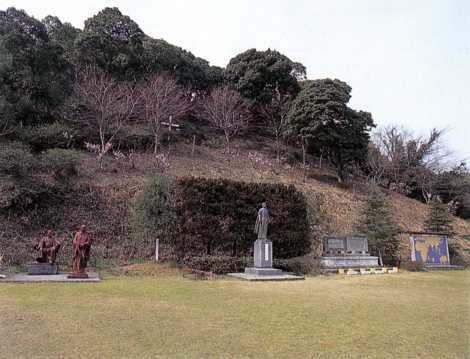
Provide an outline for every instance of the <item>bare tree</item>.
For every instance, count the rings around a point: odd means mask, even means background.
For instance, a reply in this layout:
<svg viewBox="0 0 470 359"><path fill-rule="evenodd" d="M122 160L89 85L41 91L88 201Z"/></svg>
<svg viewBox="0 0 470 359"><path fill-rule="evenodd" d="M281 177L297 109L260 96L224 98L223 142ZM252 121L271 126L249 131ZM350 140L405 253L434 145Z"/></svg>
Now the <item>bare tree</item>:
<svg viewBox="0 0 470 359"><path fill-rule="evenodd" d="M281 94L281 92L276 88L274 95L269 103L260 106L260 111L265 121L267 128L275 138L275 145L277 162L280 162L281 144L282 137L287 128L288 123L287 120L287 116L291 103L291 96Z"/></svg>
<svg viewBox="0 0 470 359"><path fill-rule="evenodd" d="M139 101L139 116L146 121L152 131L154 138L154 154L157 154L158 145L161 132L162 122L167 121L177 120L186 114L190 109L192 104L190 95L186 92L177 84L176 80L165 75L154 75L147 80L138 85Z"/></svg>
<svg viewBox="0 0 470 359"><path fill-rule="evenodd" d="M405 129L394 126L389 126L378 131L372 137L373 143L369 148L368 163L371 177L388 188L407 193L410 189L410 185L417 187L425 201L429 202L433 197L437 176L449 167L452 155L441 142L445 131L433 129L427 137L416 136Z"/></svg>
<svg viewBox="0 0 470 359"><path fill-rule="evenodd" d="M112 147L112 142L123 126L131 117L134 113L136 107L137 99L134 86L129 83L117 81L107 74L95 66L87 66L77 71L74 86L74 98L78 103L77 120L87 125L99 135L100 143L96 145L91 145L88 147L97 149L99 163L101 168L103 167L102 158Z"/></svg>
<svg viewBox="0 0 470 359"><path fill-rule="evenodd" d="M230 142L231 138L239 133L242 129L246 127L247 121L250 117L250 113L245 102L241 96L237 91L232 90L229 86L225 85L214 89L211 92L204 100L202 104L202 116L212 124L216 128L223 131L226 142L227 150L230 154Z"/></svg>

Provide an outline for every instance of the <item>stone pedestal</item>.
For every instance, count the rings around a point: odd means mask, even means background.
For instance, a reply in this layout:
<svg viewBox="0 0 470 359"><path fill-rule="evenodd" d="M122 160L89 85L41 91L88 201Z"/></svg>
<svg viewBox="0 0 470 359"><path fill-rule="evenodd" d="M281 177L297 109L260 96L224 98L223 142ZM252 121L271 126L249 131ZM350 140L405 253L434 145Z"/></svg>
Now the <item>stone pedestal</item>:
<svg viewBox="0 0 470 359"><path fill-rule="evenodd" d="M368 251L368 242L366 237L333 237L327 238L324 242L324 250L323 255L320 260L320 265L323 270L328 271L336 271L340 268L348 268L355 269L377 267L378 265L378 257L370 255Z"/></svg>
<svg viewBox="0 0 470 359"><path fill-rule="evenodd" d="M259 268L272 268L272 259L273 251L272 242L268 240L256 240L254 244L254 267Z"/></svg>
<svg viewBox="0 0 470 359"><path fill-rule="evenodd" d="M74 279L85 279L89 277L87 273L83 272L85 273L70 273L67 277L67 278Z"/></svg>
<svg viewBox="0 0 470 359"><path fill-rule="evenodd" d="M266 240L256 240L254 246L254 267L246 267L244 273L228 273L229 276L244 280L253 281L273 281L296 280L301 280L305 278L303 276L290 273L286 273L281 270L272 267L273 249L272 241Z"/></svg>
<svg viewBox="0 0 470 359"><path fill-rule="evenodd" d="M258 276L265 275L271 276L280 275L282 274L282 270L273 268L260 268L252 267L249 267L245 268L245 274Z"/></svg>
<svg viewBox="0 0 470 359"><path fill-rule="evenodd" d="M343 256L325 256L320 259L321 268L328 269L348 268L363 268L378 267L378 257L374 256L366 255L345 255Z"/></svg>
<svg viewBox="0 0 470 359"><path fill-rule="evenodd" d="M58 266L57 264L41 263L32 263L27 265L27 271L28 275L55 275L59 273Z"/></svg>

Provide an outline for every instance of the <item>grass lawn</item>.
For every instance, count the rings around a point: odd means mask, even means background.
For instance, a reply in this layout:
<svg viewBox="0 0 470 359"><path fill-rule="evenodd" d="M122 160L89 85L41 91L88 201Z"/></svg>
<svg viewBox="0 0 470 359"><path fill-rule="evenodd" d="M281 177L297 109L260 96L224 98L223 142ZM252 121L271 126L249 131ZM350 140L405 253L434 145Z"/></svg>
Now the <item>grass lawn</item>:
<svg viewBox="0 0 470 359"><path fill-rule="evenodd" d="M402 273L394 275L353 277L329 276L310 277L304 281L256 283L224 279L209 281L194 281L182 278L180 274L170 272L155 276L119 277L107 276L100 284L0 284L0 358L290 358L470 358L470 271L427 273Z"/></svg>

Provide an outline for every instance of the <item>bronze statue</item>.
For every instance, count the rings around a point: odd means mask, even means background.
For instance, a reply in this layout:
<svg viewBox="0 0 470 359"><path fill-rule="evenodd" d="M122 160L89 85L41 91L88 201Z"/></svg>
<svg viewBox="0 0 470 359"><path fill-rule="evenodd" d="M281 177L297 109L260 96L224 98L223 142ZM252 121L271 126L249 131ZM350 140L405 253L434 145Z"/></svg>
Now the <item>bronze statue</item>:
<svg viewBox="0 0 470 359"><path fill-rule="evenodd" d="M267 235L268 225L271 221L267 207L266 201L262 203L262 208L259 209L258 214L255 225L254 232L257 233L257 238L266 240L267 239Z"/></svg>
<svg viewBox="0 0 470 359"><path fill-rule="evenodd" d="M62 244L57 240L53 238L53 231L49 229L46 232L45 236L40 239L34 247L34 248L40 252L40 257L36 258L36 263L42 263L55 264L56 258L57 258L57 254Z"/></svg>
<svg viewBox="0 0 470 359"><path fill-rule="evenodd" d="M72 275L74 277L88 277L85 271L90 255L91 243L91 239L86 229L86 225L81 225L79 231L75 235L72 244L72 253L73 259L72 266L73 270Z"/></svg>

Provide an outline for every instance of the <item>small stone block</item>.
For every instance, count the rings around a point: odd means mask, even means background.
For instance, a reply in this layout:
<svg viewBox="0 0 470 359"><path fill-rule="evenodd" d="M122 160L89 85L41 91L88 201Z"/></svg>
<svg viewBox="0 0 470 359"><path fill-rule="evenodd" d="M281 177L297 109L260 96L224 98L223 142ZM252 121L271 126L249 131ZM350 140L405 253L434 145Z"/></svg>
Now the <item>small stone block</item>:
<svg viewBox="0 0 470 359"><path fill-rule="evenodd" d="M282 274L282 270L273 268L260 268L252 267L248 267L246 268L245 269L245 273L250 275L263 276L261 275L273 276L280 275Z"/></svg>
<svg viewBox="0 0 470 359"><path fill-rule="evenodd" d="M28 275L55 275L59 273L58 266L57 264L41 263L32 263L27 265L27 269Z"/></svg>

